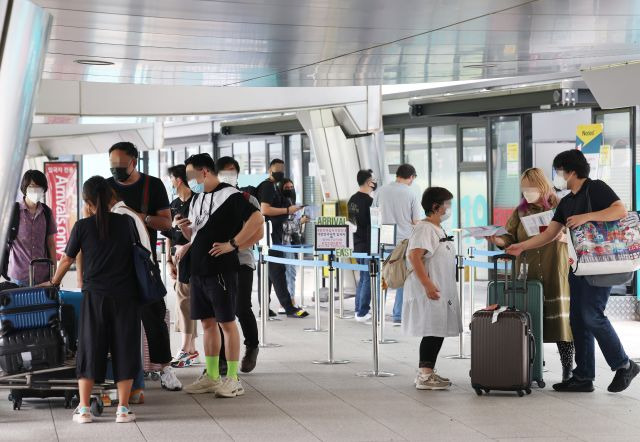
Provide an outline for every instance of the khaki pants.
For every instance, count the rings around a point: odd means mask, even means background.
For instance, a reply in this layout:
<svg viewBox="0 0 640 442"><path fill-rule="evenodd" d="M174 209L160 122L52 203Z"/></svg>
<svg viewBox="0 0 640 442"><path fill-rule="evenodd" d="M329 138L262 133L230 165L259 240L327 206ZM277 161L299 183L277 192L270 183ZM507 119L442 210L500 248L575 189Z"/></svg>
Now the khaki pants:
<svg viewBox="0 0 640 442"><path fill-rule="evenodd" d="M192 336L197 337L197 321L191 319L190 310L190 284L186 284L182 283L177 280L175 284L176 300L176 314L175 331L194 335Z"/></svg>

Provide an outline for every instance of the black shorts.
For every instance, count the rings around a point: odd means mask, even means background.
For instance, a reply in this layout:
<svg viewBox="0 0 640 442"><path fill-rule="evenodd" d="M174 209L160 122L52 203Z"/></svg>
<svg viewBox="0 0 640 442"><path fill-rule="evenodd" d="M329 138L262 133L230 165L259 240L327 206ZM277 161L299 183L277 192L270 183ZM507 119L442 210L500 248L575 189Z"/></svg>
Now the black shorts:
<svg viewBox="0 0 640 442"><path fill-rule="evenodd" d="M140 341L141 331L140 327L141 321L139 306L135 294L128 296L114 296L95 294L85 291L83 295L78 335L79 339L76 360L76 373L78 378L94 379L97 384L105 381L108 354L111 354L114 382L130 379L135 379L141 369L141 350Z"/></svg>
<svg viewBox="0 0 640 442"><path fill-rule="evenodd" d="M237 273L226 273L213 276L200 276L192 275L190 281L191 285L190 289L191 315L191 319L200 320L214 318L220 323L235 321L236 313L237 283Z"/></svg>

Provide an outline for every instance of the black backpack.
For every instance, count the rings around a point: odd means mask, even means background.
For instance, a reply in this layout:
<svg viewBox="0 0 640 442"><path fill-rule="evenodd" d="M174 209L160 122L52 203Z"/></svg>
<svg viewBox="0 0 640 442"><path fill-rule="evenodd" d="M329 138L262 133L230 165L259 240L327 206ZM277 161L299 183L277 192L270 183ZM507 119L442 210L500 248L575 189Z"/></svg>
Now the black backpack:
<svg viewBox="0 0 640 442"><path fill-rule="evenodd" d="M19 202L16 202L13 207L10 227L5 247L1 271L0 275L6 279L10 279L8 275L8 264L10 251L12 246L18 235L20 219L20 206ZM43 215L44 213L47 229L50 224L52 217L52 210L45 204L41 203L43 208ZM47 258L51 258L48 253L47 236L49 235L45 235L45 251L47 255Z"/></svg>

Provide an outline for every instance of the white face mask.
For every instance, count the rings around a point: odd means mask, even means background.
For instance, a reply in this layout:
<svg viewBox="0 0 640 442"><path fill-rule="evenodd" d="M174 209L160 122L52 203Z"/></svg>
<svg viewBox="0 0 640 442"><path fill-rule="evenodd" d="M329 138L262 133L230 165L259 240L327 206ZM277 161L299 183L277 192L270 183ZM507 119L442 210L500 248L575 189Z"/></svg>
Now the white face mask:
<svg viewBox="0 0 640 442"><path fill-rule="evenodd" d="M238 178L238 174L234 171L220 171L218 174L218 178L220 182L229 184L230 185L235 187L237 186Z"/></svg>
<svg viewBox="0 0 640 442"><path fill-rule="evenodd" d="M527 202L527 203L531 204L537 202L540 198L541 194L542 193L537 190L523 190L522 192L524 197Z"/></svg>
<svg viewBox="0 0 640 442"><path fill-rule="evenodd" d="M28 199L33 203L44 202L44 197L45 193L43 188L38 187L34 187L36 188L27 188L26 197Z"/></svg>
<svg viewBox="0 0 640 442"><path fill-rule="evenodd" d="M441 221L445 221L449 219L451 217L451 213L452 211L451 207L446 207L445 213L440 217Z"/></svg>
<svg viewBox="0 0 640 442"><path fill-rule="evenodd" d="M564 177L564 173L562 172L560 173L556 173L556 174L553 180L553 184L556 189L561 190L566 190L567 188L567 181Z"/></svg>

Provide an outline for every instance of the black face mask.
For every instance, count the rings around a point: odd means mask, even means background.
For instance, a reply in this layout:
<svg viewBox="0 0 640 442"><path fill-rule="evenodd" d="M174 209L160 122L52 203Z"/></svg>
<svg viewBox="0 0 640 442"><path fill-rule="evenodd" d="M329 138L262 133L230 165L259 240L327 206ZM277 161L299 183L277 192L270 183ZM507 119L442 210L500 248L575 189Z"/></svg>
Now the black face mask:
<svg viewBox="0 0 640 442"><path fill-rule="evenodd" d="M274 172L273 171L272 176L276 182L279 182L283 180L284 178L284 172Z"/></svg>
<svg viewBox="0 0 640 442"><path fill-rule="evenodd" d="M295 190L283 190L282 192L283 196L288 198L292 201L291 202L295 204L296 200L296 194Z"/></svg>
<svg viewBox="0 0 640 442"><path fill-rule="evenodd" d="M374 182L370 183L373 185L371 187L372 191L376 191L376 190L378 186L376 182Z"/></svg>
<svg viewBox="0 0 640 442"><path fill-rule="evenodd" d="M111 167L110 170L114 179L117 181L121 182L125 182L131 175L132 174L127 172L128 167Z"/></svg>

